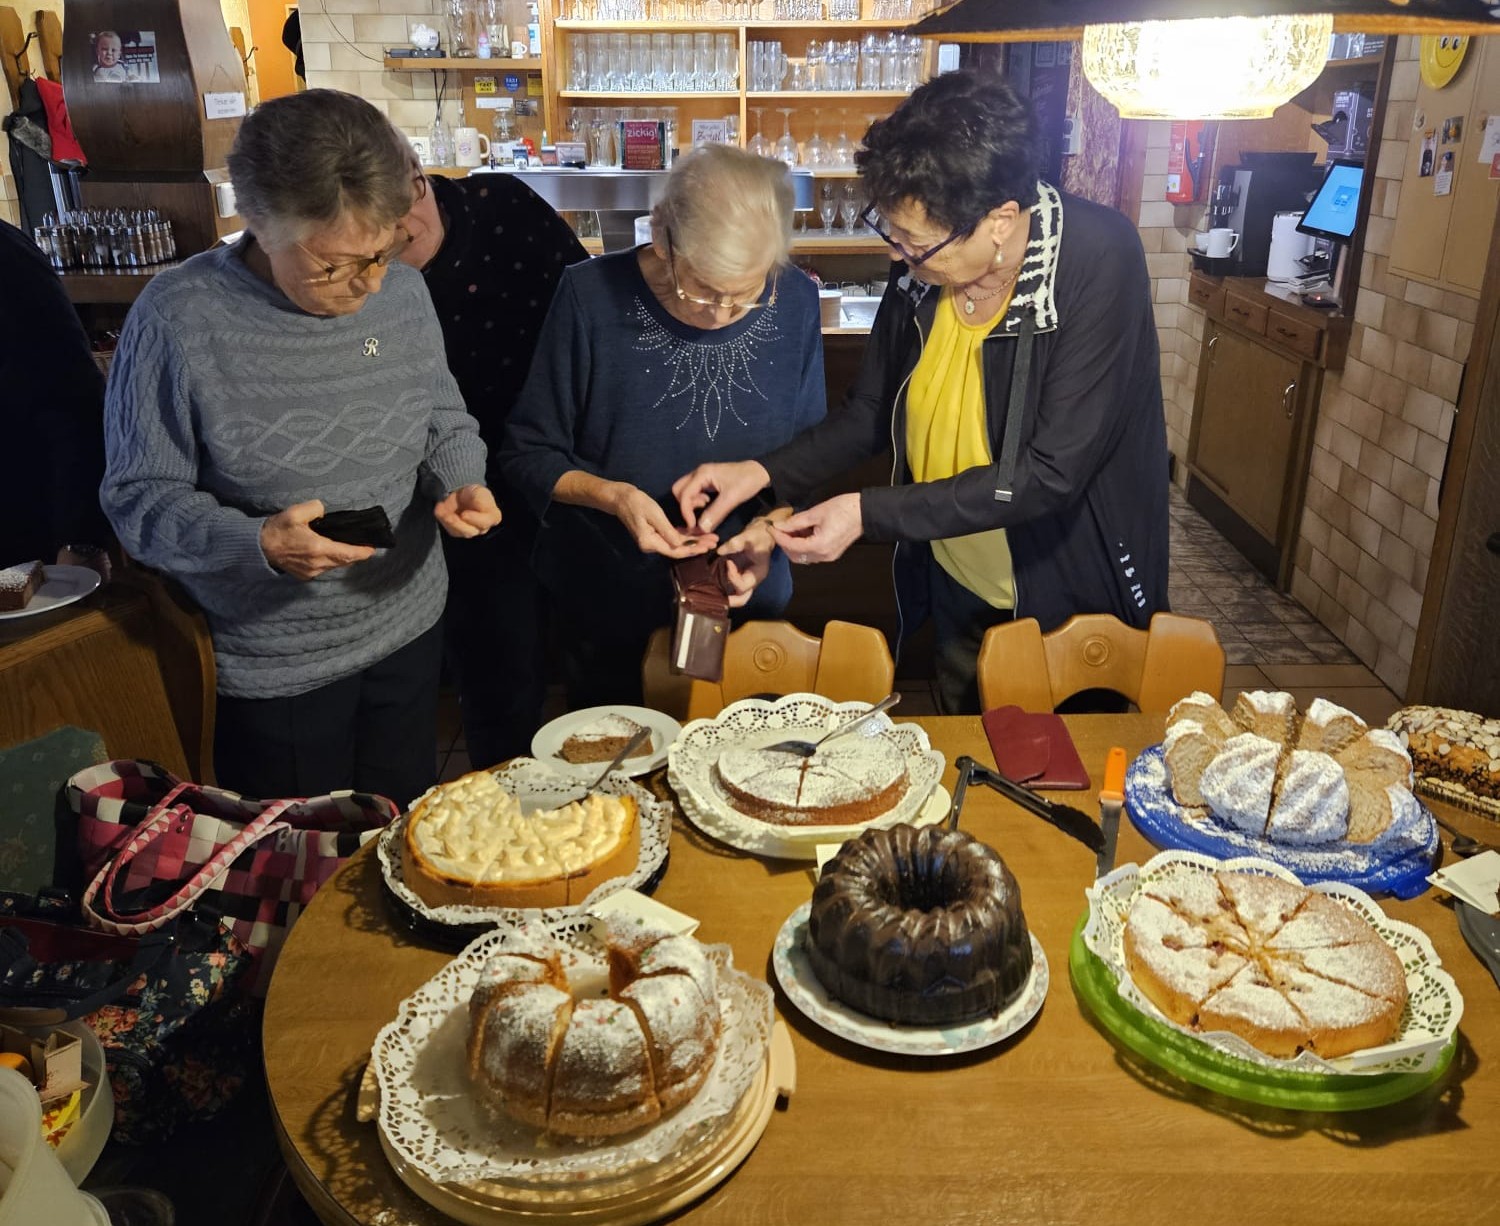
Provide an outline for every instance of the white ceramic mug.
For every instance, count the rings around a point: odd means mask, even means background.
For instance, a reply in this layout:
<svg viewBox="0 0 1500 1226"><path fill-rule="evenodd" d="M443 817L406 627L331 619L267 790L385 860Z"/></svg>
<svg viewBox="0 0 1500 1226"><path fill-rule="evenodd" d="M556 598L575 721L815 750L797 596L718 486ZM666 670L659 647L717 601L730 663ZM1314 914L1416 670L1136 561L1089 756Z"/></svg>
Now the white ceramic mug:
<svg viewBox="0 0 1500 1226"><path fill-rule="evenodd" d="M1200 231L1192 234L1191 239L1192 248L1199 252L1206 252L1208 244L1208 232Z"/></svg>
<svg viewBox="0 0 1500 1226"><path fill-rule="evenodd" d="M477 167L488 160L490 153L490 143L488 137L473 127L458 127L453 130L455 164L460 167Z"/></svg>
<svg viewBox="0 0 1500 1226"><path fill-rule="evenodd" d="M1238 233L1228 228L1215 228L1208 232L1206 252L1210 258L1221 258L1229 256L1235 249L1240 237Z"/></svg>

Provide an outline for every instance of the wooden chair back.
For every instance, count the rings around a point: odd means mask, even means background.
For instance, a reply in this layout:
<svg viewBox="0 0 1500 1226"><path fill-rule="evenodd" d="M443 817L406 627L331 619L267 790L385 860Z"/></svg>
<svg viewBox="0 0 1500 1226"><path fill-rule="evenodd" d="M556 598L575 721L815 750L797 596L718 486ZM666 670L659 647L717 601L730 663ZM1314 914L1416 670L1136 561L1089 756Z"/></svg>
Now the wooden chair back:
<svg viewBox="0 0 1500 1226"><path fill-rule="evenodd" d="M684 721L712 717L733 701L758 694L816 693L838 701L877 701L890 692L894 679L894 662L883 634L876 628L837 620L827 622L821 640L784 621L751 621L731 633L726 645L723 681L717 684L671 674L669 662L671 631L665 627L652 635L642 665L643 690L646 704Z"/></svg>
<svg viewBox="0 0 1500 1226"><path fill-rule="evenodd" d="M982 706L986 709L1015 704L1029 711L1051 711L1068 698L1085 690L1106 689L1122 695L1142 711L1163 712L1195 689L1221 697L1225 657L1211 622L1166 612L1154 615L1148 630L1134 629L1108 614L1080 614L1045 636L1035 619L1025 618L993 627L985 635L978 658L978 677Z"/></svg>

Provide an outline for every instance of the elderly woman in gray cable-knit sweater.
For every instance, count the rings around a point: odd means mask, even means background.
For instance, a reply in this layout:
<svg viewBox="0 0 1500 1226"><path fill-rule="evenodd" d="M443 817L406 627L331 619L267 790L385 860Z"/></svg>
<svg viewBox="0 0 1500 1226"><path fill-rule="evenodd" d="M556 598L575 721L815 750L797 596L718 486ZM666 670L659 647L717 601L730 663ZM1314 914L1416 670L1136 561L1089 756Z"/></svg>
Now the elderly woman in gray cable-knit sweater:
<svg viewBox="0 0 1500 1226"><path fill-rule="evenodd" d="M371 105L351 95L317 89L269 101L245 119L228 162L247 233L237 244L198 255L153 280L130 312L115 358L106 404L107 467L101 501L128 553L180 580L207 613L219 668L215 766L221 785L260 796L301 795L352 787L409 802L434 781L436 696L446 575L436 528L460 538L480 535L501 518L484 480L485 449L445 363L442 335L419 273L394 261L407 240L398 223L412 204L413 179L406 142ZM394 528L395 546L384 549L337 542L315 529L324 512L382 507Z"/></svg>

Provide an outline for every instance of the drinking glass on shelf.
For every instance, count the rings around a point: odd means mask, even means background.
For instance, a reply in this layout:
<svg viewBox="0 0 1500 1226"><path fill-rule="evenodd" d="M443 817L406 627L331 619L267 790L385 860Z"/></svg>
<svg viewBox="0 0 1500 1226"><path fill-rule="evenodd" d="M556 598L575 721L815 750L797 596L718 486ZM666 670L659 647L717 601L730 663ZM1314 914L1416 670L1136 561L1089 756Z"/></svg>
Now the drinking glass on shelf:
<svg viewBox="0 0 1500 1226"><path fill-rule="evenodd" d="M774 156L785 163L789 167L796 168L799 158L799 149L796 141L791 134L790 117L795 108L789 107L776 108L783 115L784 125L783 133L776 143L774 149Z"/></svg>
<svg viewBox="0 0 1500 1226"><path fill-rule="evenodd" d="M715 67L713 34L709 32L698 32L693 35L693 75L691 89L698 91L709 91L714 89L714 75Z"/></svg>
<svg viewBox="0 0 1500 1226"><path fill-rule="evenodd" d="M880 35L871 32L864 39L861 45L859 65L859 89L880 89Z"/></svg>
<svg viewBox="0 0 1500 1226"><path fill-rule="evenodd" d="M839 207L846 233L852 235L855 231L855 224L863 207L858 180L849 180L843 186Z"/></svg>
<svg viewBox="0 0 1500 1226"><path fill-rule="evenodd" d="M652 88L659 92L672 90L672 37L670 33L655 33L650 35L651 57Z"/></svg>
<svg viewBox="0 0 1500 1226"><path fill-rule="evenodd" d="M651 90L653 81L652 70L650 34L634 33L629 36L629 88L639 92Z"/></svg>
<svg viewBox="0 0 1500 1226"><path fill-rule="evenodd" d="M839 213L840 206L835 194L835 183L825 180L820 187L819 200L819 211L824 231L831 234L833 230L834 222Z"/></svg>
<svg viewBox="0 0 1500 1226"><path fill-rule="evenodd" d="M766 139L763 133L763 115L766 108L761 106L749 107L750 112L755 116L755 131L747 145L747 150L757 156L769 158L775 156L771 142Z"/></svg>
<svg viewBox="0 0 1500 1226"><path fill-rule="evenodd" d="M672 90L676 92L686 92L693 89L693 34L676 33L672 35Z"/></svg>
<svg viewBox="0 0 1500 1226"><path fill-rule="evenodd" d="M660 115L665 127L665 134L666 156L669 168L676 148L679 116L679 108L673 105L660 107Z"/></svg>
<svg viewBox="0 0 1500 1226"><path fill-rule="evenodd" d="M568 88L574 90L587 90L591 88L590 79L589 46L588 35L574 34L569 37L569 63Z"/></svg>
<svg viewBox="0 0 1500 1226"><path fill-rule="evenodd" d="M813 112L813 131L806 144L804 160L806 165L814 167L831 165L830 146L819 134L821 107L814 107Z"/></svg>
<svg viewBox="0 0 1500 1226"><path fill-rule="evenodd" d="M629 35L625 33L612 33L608 35L608 64L606 88L616 93L629 88L630 59L629 48Z"/></svg>
<svg viewBox="0 0 1500 1226"><path fill-rule="evenodd" d="M828 88L826 76L827 60L827 45L820 40L813 39L808 42L806 56L806 90L820 90Z"/></svg>
<svg viewBox="0 0 1500 1226"><path fill-rule="evenodd" d="M447 21L449 37L447 54L452 57L467 58L476 56L476 38L477 16L474 0L445 0L444 11Z"/></svg>
<svg viewBox="0 0 1500 1226"><path fill-rule="evenodd" d="M833 166L841 168L851 168L854 164L855 147L847 135L847 110L839 110L839 132L830 149L830 159Z"/></svg>
<svg viewBox="0 0 1500 1226"><path fill-rule="evenodd" d="M804 59L788 59L788 63L790 70L785 87L791 92L806 92L810 90L810 81L807 63Z"/></svg>
<svg viewBox="0 0 1500 1226"><path fill-rule="evenodd" d="M720 33L715 36L714 89L723 92L731 92L737 88L739 76L739 63L737 38L732 34Z"/></svg>

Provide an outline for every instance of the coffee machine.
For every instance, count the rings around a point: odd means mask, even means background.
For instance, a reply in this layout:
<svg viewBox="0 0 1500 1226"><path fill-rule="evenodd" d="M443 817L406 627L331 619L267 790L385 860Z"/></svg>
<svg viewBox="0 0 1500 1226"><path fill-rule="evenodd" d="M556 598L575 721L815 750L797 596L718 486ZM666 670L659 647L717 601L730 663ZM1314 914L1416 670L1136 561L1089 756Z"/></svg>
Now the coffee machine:
<svg viewBox="0 0 1500 1226"><path fill-rule="evenodd" d="M1315 153L1245 152L1239 165L1223 169L1210 197L1209 228L1227 226L1241 236L1232 259L1235 265L1232 275L1249 277L1266 275L1275 214L1282 212L1303 210L1322 179L1321 169L1314 164Z"/></svg>

